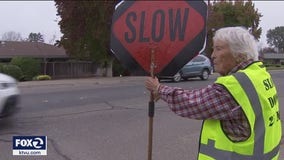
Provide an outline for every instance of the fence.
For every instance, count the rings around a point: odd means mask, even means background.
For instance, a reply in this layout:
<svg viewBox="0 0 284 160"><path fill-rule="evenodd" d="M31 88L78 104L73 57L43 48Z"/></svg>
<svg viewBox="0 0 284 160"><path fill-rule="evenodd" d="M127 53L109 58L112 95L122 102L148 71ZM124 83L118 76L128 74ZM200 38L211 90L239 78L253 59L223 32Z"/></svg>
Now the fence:
<svg viewBox="0 0 284 160"><path fill-rule="evenodd" d="M68 78L78 78L85 77L98 76L97 73L97 69L98 69L97 65L91 62L46 62L41 64L42 66L42 74L46 74L51 76L53 79Z"/></svg>

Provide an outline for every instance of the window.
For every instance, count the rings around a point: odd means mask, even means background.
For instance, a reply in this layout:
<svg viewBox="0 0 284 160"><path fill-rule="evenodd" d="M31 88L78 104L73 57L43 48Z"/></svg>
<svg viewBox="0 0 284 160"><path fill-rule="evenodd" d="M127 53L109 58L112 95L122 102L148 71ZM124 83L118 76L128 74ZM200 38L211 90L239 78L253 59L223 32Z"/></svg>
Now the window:
<svg viewBox="0 0 284 160"><path fill-rule="evenodd" d="M196 56L192 61L193 62L202 62L206 60L204 57L200 56Z"/></svg>

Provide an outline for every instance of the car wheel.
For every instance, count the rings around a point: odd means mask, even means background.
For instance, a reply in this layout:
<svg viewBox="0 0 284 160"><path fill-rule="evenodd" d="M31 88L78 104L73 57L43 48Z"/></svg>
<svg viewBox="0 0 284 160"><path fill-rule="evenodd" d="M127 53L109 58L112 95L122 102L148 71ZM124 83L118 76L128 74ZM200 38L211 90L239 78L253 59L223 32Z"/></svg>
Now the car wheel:
<svg viewBox="0 0 284 160"><path fill-rule="evenodd" d="M199 77L203 80L207 80L209 77L209 71L206 69L205 68L202 72L201 76Z"/></svg>
<svg viewBox="0 0 284 160"><path fill-rule="evenodd" d="M178 73L174 75L173 80L174 82L178 82L181 81L182 78L180 73Z"/></svg>

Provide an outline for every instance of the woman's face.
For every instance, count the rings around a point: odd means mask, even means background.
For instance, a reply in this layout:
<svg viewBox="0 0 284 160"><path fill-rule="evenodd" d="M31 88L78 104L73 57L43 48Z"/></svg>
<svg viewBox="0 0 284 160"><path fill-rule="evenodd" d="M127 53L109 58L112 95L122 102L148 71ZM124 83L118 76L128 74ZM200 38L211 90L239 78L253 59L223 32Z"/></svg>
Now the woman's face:
<svg viewBox="0 0 284 160"><path fill-rule="evenodd" d="M237 64L236 60L233 56L230 50L229 46L226 42L218 40L215 40L213 46L213 52L211 56L213 63L215 71L222 75L227 75Z"/></svg>

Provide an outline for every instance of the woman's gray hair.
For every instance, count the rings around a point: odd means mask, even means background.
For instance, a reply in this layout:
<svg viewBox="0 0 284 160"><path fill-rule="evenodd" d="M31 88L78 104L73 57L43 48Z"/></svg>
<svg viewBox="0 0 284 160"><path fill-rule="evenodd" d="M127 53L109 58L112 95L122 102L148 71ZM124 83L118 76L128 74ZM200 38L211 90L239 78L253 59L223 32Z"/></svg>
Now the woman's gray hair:
<svg viewBox="0 0 284 160"><path fill-rule="evenodd" d="M240 62L245 61L249 59L258 60L259 52L258 54L257 48L257 44L255 39L246 28L238 26L239 27L228 27L222 28L216 31L212 41L214 41L218 40L223 41L228 44L231 51L234 57L236 58L237 62Z"/></svg>

